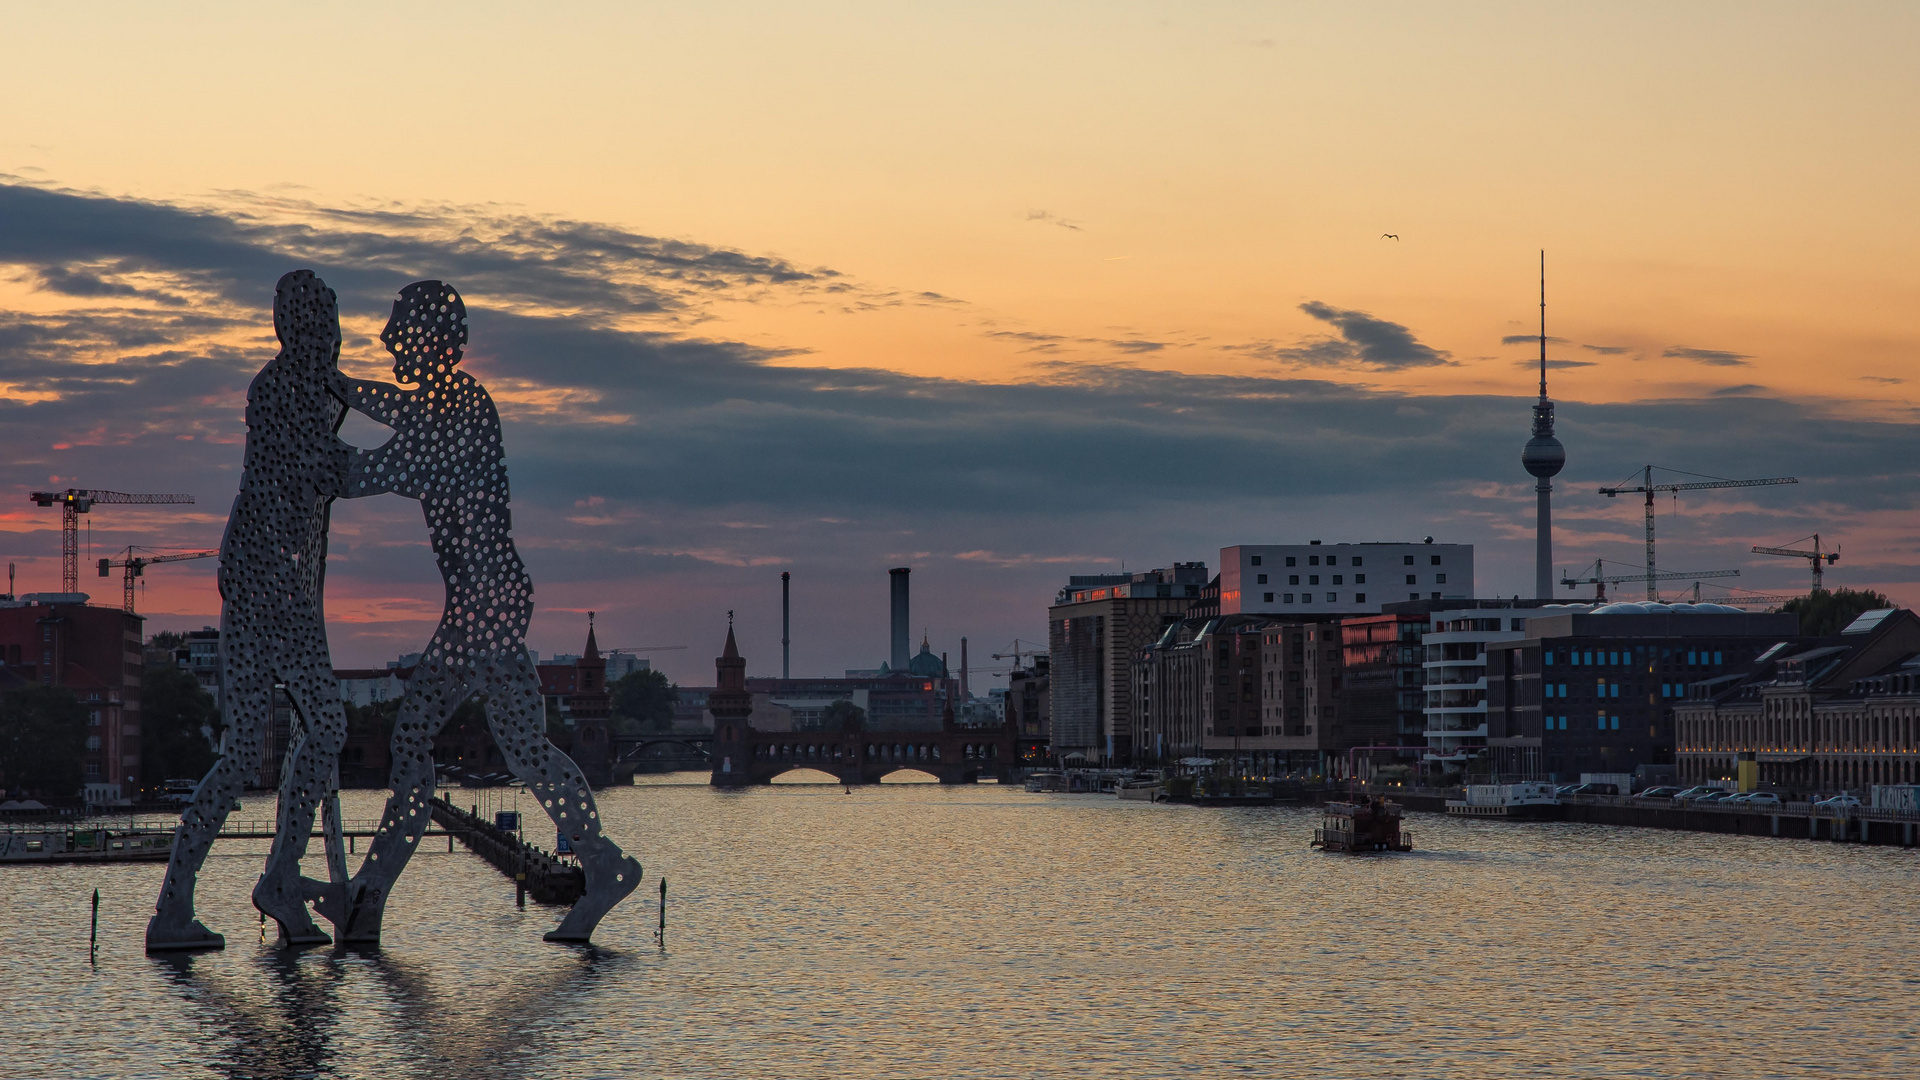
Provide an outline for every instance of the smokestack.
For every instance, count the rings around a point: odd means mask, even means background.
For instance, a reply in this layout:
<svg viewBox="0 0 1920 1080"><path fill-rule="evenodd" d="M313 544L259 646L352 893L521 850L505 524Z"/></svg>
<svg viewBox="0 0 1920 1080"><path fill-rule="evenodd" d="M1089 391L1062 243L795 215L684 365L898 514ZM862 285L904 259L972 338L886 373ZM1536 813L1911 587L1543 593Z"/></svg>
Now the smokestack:
<svg viewBox="0 0 1920 1080"><path fill-rule="evenodd" d="M909 598L909 567L890 569L891 587L891 650L890 667L895 671L903 671L908 667L910 659Z"/></svg>
<svg viewBox="0 0 1920 1080"><path fill-rule="evenodd" d="M782 590L782 679L790 679L790 572L781 572Z"/></svg>
<svg viewBox="0 0 1920 1080"><path fill-rule="evenodd" d="M969 685L968 654L968 645L967 638L963 636L961 640L960 685L960 696L962 700L970 700L971 696Z"/></svg>

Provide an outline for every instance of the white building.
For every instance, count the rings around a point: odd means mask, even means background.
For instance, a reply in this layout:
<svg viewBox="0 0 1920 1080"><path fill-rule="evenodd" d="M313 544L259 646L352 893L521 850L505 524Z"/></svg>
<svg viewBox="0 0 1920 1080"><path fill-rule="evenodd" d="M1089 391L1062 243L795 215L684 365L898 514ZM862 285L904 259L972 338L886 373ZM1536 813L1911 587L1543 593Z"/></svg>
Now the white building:
<svg viewBox="0 0 1920 1080"><path fill-rule="evenodd" d="M385 669L335 669L335 675L343 697L347 703L362 707L400 698L405 694L406 683L400 676L399 669L390 667Z"/></svg>
<svg viewBox="0 0 1920 1080"><path fill-rule="evenodd" d="M1487 652L1491 644L1525 639L1527 618L1543 613L1539 606L1518 607L1503 601L1484 601L1485 606L1432 611L1427 633L1422 637L1426 697L1424 734L1429 748L1422 758L1430 762L1458 763L1484 754L1488 743ZM1564 614L1570 610L1586 610L1582 605L1556 605L1548 614Z"/></svg>
<svg viewBox="0 0 1920 1080"><path fill-rule="evenodd" d="M1325 544L1315 541L1306 544L1246 545L1222 548L1220 559L1221 615L1254 614L1277 616L1377 614L1384 603L1421 600L1471 599L1474 595L1473 545L1431 543L1391 543Z"/></svg>

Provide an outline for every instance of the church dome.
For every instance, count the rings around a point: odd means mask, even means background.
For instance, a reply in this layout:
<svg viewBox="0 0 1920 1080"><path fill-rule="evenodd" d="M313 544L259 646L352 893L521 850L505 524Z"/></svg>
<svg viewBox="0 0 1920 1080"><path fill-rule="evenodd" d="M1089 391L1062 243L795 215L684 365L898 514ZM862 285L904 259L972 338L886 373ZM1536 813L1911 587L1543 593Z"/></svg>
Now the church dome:
<svg viewBox="0 0 1920 1080"><path fill-rule="evenodd" d="M921 651L910 659L907 670L913 676L919 678L939 678L945 676L945 665L941 658L931 652L929 643L923 639Z"/></svg>

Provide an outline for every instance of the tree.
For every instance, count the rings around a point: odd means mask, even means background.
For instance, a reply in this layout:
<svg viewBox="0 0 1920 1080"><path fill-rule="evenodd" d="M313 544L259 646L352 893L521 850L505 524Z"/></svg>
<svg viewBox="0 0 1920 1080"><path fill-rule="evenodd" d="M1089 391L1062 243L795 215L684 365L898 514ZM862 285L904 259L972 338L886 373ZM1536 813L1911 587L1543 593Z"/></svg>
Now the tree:
<svg viewBox="0 0 1920 1080"><path fill-rule="evenodd" d="M1800 615L1800 634L1807 636L1825 636L1837 634L1862 613L1872 610L1894 607L1888 597L1875 591L1842 588L1834 590L1822 590L1785 603L1780 610Z"/></svg>
<svg viewBox="0 0 1920 1080"><path fill-rule="evenodd" d="M10 791L66 798L80 794L84 775L82 766L88 727L88 711L68 688L32 684L0 692L0 776Z"/></svg>
<svg viewBox="0 0 1920 1080"><path fill-rule="evenodd" d="M649 669L631 671L610 685L613 715L620 721L619 729L622 734L632 734L649 729L663 732L671 730L675 705L678 701L678 689L663 673Z"/></svg>
<svg viewBox="0 0 1920 1080"><path fill-rule="evenodd" d="M147 649L158 651L166 651L170 652L184 646L186 642L185 634L177 631L160 631L150 637L146 645Z"/></svg>
<svg viewBox="0 0 1920 1080"><path fill-rule="evenodd" d="M221 718L213 698L205 691L193 675L176 667L155 667L143 671L141 690L141 777L150 789L158 786L168 779L200 778L208 772L217 758Z"/></svg>
<svg viewBox="0 0 1920 1080"><path fill-rule="evenodd" d="M822 729L828 731L836 731L851 727L859 730L864 727L866 711L849 700L842 699L831 702L822 713Z"/></svg>

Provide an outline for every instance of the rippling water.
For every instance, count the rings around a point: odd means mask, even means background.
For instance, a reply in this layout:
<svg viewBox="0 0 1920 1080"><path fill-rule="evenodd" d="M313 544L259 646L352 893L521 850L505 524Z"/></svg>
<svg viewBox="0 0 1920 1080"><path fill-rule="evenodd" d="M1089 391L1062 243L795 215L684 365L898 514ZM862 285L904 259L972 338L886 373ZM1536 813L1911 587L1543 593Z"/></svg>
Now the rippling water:
<svg viewBox="0 0 1920 1080"><path fill-rule="evenodd" d="M337 1077L1205 1077L1910 1076L1920 1064L1914 850L1558 824L1501 824L1410 814L1415 854L1351 858L1307 851L1314 816L1304 809L1198 809L980 787L783 785L740 793L715 792L685 776L600 796L607 827L647 865L646 885L603 923L591 950L543 944L556 911L515 907L510 883L478 858L425 841L390 903L383 949L282 952L261 943L248 897L265 844L222 841L201 881L201 911L229 948L188 958L147 958L140 937L163 866L0 868L0 1076ZM670 879L668 947L653 945L655 879ZM103 894L98 967L87 964L87 897ZM348 793L347 818L376 815L377 793Z"/></svg>

